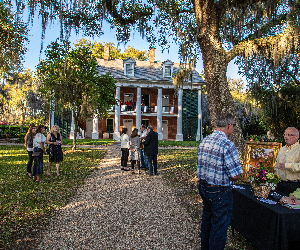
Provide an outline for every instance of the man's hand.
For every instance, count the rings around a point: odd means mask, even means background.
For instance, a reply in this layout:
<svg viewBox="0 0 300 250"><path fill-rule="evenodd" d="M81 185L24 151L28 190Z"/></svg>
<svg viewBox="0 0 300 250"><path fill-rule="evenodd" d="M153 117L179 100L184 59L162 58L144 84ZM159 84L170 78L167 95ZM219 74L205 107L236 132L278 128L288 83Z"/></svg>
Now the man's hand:
<svg viewBox="0 0 300 250"><path fill-rule="evenodd" d="M290 197L283 196L280 200L279 202L282 203L289 203L290 199Z"/></svg>
<svg viewBox="0 0 300 250"><path fill-rule="evenodd" d="M275 167L275 168L283 170L284 168L285 170L285 163L277 163Z"/></svg>
<svg viewBox="0 0 300 250"><path fill-rule="evenodd" d="M233 177L229 177L230 180L234 182L238 180L240 178L240 174L238 175Z"/></svg>

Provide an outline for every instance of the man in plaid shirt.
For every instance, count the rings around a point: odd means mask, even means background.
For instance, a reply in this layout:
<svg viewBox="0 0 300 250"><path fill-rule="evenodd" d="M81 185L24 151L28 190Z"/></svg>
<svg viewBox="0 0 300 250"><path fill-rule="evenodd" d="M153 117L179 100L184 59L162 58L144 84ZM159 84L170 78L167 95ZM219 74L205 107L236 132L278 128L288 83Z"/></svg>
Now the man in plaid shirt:
<svg viewBox="0 0 300 250"><path fill-rule="evenodd" d="M199 186L198 184L199 193L203 201L203 211L201 229L201 249L217 250L224 249L227 238L227 231L231 218L233 206L233 202L232 189L231 185L234 181L238 180L243 171L240 164L238 151L233 142L228 139L228 138L233 132L235 126L233 114L225 113L218 116L217 121L217 128L212 134L208 136L199 144L198 153L198 158L197 175L199 179Z"/></svg>

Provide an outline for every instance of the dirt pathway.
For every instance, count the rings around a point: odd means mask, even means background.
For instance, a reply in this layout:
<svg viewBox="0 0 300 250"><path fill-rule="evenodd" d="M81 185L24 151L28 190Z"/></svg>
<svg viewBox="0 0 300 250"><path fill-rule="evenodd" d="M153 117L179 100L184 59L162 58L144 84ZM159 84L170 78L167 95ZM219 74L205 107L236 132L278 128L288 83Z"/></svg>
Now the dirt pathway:
<svg viewBox="0 0 300 250"><path fill-rule="evenodd" d="M37 249L161 249L200 249L199 230L198 225L194 223L185 209L181 207L172 189L166 185L161 176L149 176L144 172L140 175L134 175L120 170L120 145L107 146L107 151L103 162L96 171L87 178L83 187L79 188L78 192L67 205L58 211L42 234L41 242Z"/></svg>

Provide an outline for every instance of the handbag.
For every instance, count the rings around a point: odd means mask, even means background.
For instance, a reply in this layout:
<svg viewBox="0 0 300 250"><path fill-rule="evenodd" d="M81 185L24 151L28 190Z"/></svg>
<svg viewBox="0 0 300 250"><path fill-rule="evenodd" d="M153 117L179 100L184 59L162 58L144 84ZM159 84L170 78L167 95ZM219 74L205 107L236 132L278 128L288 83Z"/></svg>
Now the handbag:
<svg viewBox="0 0 300 250"><path fill-rule="evenodd" d="M42 151L40 150L35 150L37 151L34 150L32 155L33 157L37 157L40 156Z"/></svg>
<svg viewBox="0 0 300 250"><path fill-rule="evenodd" d="M140 148L140 149L144 149L144 145L143 142L145 141L145 137L143 137L142 139L141 137Z"/></svg>

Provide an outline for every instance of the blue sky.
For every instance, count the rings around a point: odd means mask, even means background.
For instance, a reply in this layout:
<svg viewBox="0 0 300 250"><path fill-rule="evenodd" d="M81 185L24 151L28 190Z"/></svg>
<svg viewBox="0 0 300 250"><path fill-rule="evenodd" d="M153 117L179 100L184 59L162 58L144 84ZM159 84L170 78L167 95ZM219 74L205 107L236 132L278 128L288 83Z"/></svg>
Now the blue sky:
<svg viewBox="0 0 300 250"><path fill-rule="evenodd" d="M39 19L35 18L33 24L29 33L29 43L27 46L28 50L25 57L24 67L29 69L34 70L39 61L39 57L43 58L43 54L40 55L41 41L41 25ZM115 31L110 29L108 25L104 24L104 35L94 38L84 37L92 41L96 40L98 42L112 42L122 50L129 45L137 49L142 50L148 50L149 46L146 41L142 39L138 32L133 34L130 40L126 45L122 44L117 45L119 44L115 36ZM163 61L169 59L174 62L179 62L178 53L178 48L175 44L171 44L169 52L165 50L163 53L159 47L156 48L155 60ZM59 24L53 24L48 26L44 42L44 49L53 41L60 36L59 31ZM235 79L242 78L245 83L245 78L237 74L238 70L238 66L234 64L234 60L229 63L227 70L227 77ZM201 60L197 60L196 69L200 74L203 70L203 64ZM78 35L72 34L70 40L72 43L84 36Z"/></svg>

